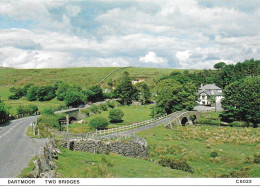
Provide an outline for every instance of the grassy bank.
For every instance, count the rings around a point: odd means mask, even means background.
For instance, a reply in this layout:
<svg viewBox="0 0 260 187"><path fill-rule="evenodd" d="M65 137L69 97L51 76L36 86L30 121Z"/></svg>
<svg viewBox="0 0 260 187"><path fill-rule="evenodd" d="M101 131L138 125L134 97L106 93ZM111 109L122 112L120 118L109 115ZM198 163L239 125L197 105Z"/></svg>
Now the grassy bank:
<svg viewBox="0 0 260 187"><path fill-rule="evenodd" d="M93 154L84 152L72 151L63 148L58 160L56 162L59 167L57 171L59 173L64 177L83 178L88 177L92 178L99 177L105 178L110 177L121 178L119 177L127 178L134 177L143 178L150 177L154 178L159 177L192 177L193 175L189 173L177 170L166 168L154 163L146 160L126 157L114 154L107 155L99 154Z"/></svg>
<svg viewBox="0 0 260 187"><path fill-rule="evenodd" d="M188 162L194 169L194 174L200 177L222 177L225 175L231 175L232 171L234 177L260 177L260 169L259 164L254 164L250 161L254 160L254 155L260 155L259 145L260 141L260 129L248 128L221 127L209 126L197 126L175 127L172 129L166 129L162 126L158 126L158 127L140 132L138 135L147 139L149 147L149 158L155 161L159 161L161 157L168 156L184 160Z"/></svg>
<svg viewBox="0 0 260 187"><path fill-rule="evenodd" d="M151 107L152 109L153 105L140 105L138 106L133 105L127 106L115 107L121 109L124 113L123 121L120 123L110 123L108 127L109 128L111 128L129 124L133 124L132 123L144 121L148 119L151 119L150 112L151 114ZM109 112L110 108L108 111L103 111L99 114L97 114L93 116L88 117L84 119L85 124L70 124L70 132L79 133L85 133L89 131L88 123L94 118L97 117L103 117L107 119L108 119Z"/></svg>

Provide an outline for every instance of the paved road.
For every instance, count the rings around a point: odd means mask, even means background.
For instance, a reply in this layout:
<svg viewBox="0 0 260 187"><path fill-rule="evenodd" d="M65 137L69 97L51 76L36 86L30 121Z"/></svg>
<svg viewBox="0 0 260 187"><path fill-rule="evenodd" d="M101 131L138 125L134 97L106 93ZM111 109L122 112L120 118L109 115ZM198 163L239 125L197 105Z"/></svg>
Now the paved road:
<svg viewBox="0 0 260 187"><path fill-rule="evenodd" d="M152 123L149 125L144 126L137 128L122 132L120 132L112 134L101 136L95 137L96 139L105 138L110 138L115 137L119 135L130 135L143 130L152 128L156 126L164 124L171 121L179 116L184 113L187 113L185 112L177 112L172 115L168 117L154 123Z"/></svg>
<svg viewBox="0 0 260 187"><path fill-rule="evenodd" d="M45 143L47 139L33 139L26 136L27 127L31 122L35 121L36 117L28 117L26 118L18 119L7 123L0 126L0 177L16 177L20 174L23 169L27 167L30 160L33 156L37 154L40 149Z"/></svg>

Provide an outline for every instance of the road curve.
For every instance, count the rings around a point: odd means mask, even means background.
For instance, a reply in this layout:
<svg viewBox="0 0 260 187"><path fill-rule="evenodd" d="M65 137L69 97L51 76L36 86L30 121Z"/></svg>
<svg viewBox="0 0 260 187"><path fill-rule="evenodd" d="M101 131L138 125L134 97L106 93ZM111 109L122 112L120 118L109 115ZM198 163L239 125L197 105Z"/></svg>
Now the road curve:
<svg viewBox="0 0 260 187"><path fill-rule="evenodd" d="M45 143L47 139L36 139L30 138L26 136L26 132L28 127L31 122L35 121L36 116L32 117L23 118L11 121L0 126L0 177L3 178L16 177L20 174L23 169L27 167L30 160L33 156L37 154L40 149Z"/></svg>

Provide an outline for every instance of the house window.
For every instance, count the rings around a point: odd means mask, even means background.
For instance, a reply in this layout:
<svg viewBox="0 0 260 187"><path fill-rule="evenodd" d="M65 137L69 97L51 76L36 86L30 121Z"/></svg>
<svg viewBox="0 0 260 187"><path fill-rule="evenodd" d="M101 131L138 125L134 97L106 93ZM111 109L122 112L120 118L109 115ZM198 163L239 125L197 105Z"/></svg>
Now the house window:
<svg viewBox="0 0 260 187"><path fill-rule="evenodd" d="M205 98L205 96L202 96L203 101Z"/></svg>

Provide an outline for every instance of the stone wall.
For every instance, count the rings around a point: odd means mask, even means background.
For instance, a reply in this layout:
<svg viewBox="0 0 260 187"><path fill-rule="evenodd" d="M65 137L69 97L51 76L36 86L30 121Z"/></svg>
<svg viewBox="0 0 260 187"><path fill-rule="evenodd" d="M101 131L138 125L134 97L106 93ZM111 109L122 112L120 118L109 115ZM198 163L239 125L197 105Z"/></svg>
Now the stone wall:
<svg viewBox="0 0 260 187"><path fill-rule="evenodd" d="M147 157L148 153L148 146L147 142L143 139L139 138L134 138L132 139L126 139L108 140L104 140L84 139L71 139L70 142L70 150L81 151L92 153L98 153L107 154L110 152L118 154L129 157L139 157L143 158ZM61 145L65 147L67 146L65 142Z"/></svg>
<svg viewBox="0 0 260 187"><path fill-rule="evenodd" d="M38 157L37 160L33 161L34 165L34 170L26 175L25 177L28 178L54 178L56 177L56 173L55 169L57 168L56 164L53 161L53 159L58 159L58 154L60 154L61 153L59 149L57 147L55 142L51 139L46 145L46 146L41 149L37 157Z"/></svg>

